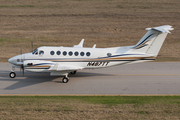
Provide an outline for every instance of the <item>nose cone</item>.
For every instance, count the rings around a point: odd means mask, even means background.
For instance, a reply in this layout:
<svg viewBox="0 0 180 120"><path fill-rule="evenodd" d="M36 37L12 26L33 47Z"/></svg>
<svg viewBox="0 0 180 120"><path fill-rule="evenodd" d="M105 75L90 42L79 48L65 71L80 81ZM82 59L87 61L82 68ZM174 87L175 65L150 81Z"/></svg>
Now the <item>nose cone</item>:
<svg viewBox="0 0 180 120"><path fill-rule="evenodd" d="M9 63L16 65L18 65L18 63L19 63L21 59L21 55L20 55L13 57L8 60Z"/></svg>
<svg viewBox="0 0 180 120"><path fill-rule="evenodd" d="M13 58L8 59L8 62L12 64L16 64L17 60L16 57L11 57Z"/></svg>
<svg viewBox="0 0 180 120"><path fill-rule="evenodd" d="M11 58L7 60L9 61L8 62L12 64L12 58Z"/></svg>
<svg viewBox="0 0 180 120"><path fill-rule="evenodd" d="M23 54L21 55L15 56L9 59L8 60L9 63L19 66L22 65L25 58L25 54Z"/></svg>

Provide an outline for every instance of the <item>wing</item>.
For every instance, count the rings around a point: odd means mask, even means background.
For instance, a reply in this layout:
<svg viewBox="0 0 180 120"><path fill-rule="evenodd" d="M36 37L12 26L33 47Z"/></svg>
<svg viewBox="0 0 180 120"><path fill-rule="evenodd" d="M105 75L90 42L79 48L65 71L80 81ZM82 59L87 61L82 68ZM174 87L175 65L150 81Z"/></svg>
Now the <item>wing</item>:
<svg viewBox="0 0 180 120"><path fill-rule="evenodd" d="M59 63L58 63L51 65L51 67L47 70L50 71L71 71L82 70L83 68L84 67L80 67L65 65L63 65Z"/></svg>
<svg viewBox="0 0 180 120"><path fill-rule="evenodd" d="M82 67L77 67L73 66L63 65L59 63L55 63L57 64L50 65L52 66L47 70L51 72L50 75L53 76L66 76L70 73L69 72L80 70L84 68Z"/></svg>

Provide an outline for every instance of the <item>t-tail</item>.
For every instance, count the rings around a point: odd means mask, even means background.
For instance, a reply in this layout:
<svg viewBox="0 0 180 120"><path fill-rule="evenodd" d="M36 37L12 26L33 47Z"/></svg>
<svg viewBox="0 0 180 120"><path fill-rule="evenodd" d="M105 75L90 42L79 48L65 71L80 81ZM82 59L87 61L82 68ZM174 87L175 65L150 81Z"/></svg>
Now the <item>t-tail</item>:
<svg viewBox="0 0 180 120"><path fill-rule="evenodd" d="M170 30L173 30L172 26L168 25L164 25L164 26L155 27L151 28L146 28L147 31L148 29L148 31L136 45L134 46L133 47L130 51L135 52L149 54L155 56L153 57L157 57L157 56L164 41L168 33L170 33Z"/></svg>

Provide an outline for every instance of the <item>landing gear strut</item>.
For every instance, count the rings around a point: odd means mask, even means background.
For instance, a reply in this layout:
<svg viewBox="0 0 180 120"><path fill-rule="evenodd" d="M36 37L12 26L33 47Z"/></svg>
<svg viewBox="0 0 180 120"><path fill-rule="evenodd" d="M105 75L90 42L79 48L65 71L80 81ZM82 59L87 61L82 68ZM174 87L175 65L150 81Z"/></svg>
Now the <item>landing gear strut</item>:
<svg viewBox="0 0 180 120"><path fill-rule="evenodd" d="M69 80L68 75L67 73L65 77L64 75L64 78L62 80L63 83L67 83ZM76 74L76 71L72 71L72 72L69 73L73 75Z"/></svg>
<svg viewBox="0 0 180 120"><path fill-rule="evenodd" d="M15 68L16 67L12 66L12 71L11 69L12 73L11 71L9 75L10 77L11 78L15 78L16 77L16 73L14 72Z"/></svg>

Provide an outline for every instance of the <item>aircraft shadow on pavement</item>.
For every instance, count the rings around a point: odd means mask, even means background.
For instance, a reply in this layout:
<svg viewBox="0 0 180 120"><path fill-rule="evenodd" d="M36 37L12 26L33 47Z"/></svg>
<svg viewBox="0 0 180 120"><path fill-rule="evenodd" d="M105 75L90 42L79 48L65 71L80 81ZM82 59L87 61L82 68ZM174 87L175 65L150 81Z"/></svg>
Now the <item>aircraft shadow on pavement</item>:
<svg viewBox="0 0 180 120"><path fill-rule="evenodd" d="M16 78L10 78L9 75L9 71L0 71L0 82L8 81L17 82L3 89L6 90L12 90L20 88L29 86L51 81L55 83L59 83L66 84L62 82L62 78L64 77L60 76L50 76L50 74L48 73L33 73L25 72L24 77L21 72L16 72L17 75ZM69 74L70 81L74 79L72 78L76 78L78 77L80 78L85 77L102 76L114 76L111 74L93 73L91 72L92 73L86 72L78 72L74 75Z"/></svg>

